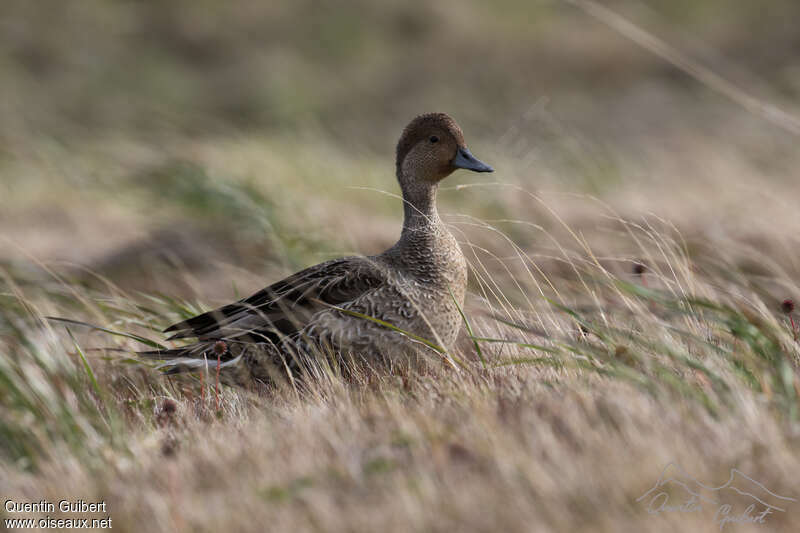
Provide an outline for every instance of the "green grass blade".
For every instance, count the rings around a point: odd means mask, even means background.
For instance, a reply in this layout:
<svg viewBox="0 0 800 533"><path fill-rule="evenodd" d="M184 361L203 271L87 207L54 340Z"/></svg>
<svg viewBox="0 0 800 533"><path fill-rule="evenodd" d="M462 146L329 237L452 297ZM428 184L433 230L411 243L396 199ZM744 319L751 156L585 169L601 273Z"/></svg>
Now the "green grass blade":
<svg viewBox="0 0 800 533"><path fill-rule="evenodd" d="M474 333L465 313L463 311L449 287L448 287L451 297L464 323L469 336L472 340L478 356L482 366L486 369L486 362L481 348L474 335Z"/></svg>
<svg viewBox="0 0 800 533"><path fill-rule="evenodd" d="M75 347L83 363L84 368L97 395L100 397L102 393L99 384L91 367L83 351L80 347L72 333L69 328L65 328Z"/></svg>
<svg viewBox="0 0 800 533"><path fill-rule="evenodd" d="M86 327L113 335L131 339L156 349L165 350L168 348L167 347L149 339L130 333L114 331L107 328L76 320L58 317L46 316L45 319L52 321Z"/></svg>

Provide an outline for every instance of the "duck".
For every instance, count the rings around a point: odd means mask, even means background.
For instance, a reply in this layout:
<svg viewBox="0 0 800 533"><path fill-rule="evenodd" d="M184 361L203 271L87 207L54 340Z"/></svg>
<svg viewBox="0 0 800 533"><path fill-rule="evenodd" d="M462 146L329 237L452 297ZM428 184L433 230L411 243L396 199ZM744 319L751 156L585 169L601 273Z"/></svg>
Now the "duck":
<svg viewBox="0 0 800 533"><path fill-rule="evenodd" d="M140 352L143 356L161 360L160 368L168 374L197 370L207 365L217 366L236 384L274 381L277 375L295 374L305 363L324 352L367 359L431 348L445 352L455 344L463 320L461 312L467 288L468 266L459 244L439 216L436 198L440 182L459 169L480 172L493 172L493 168L475 157L467 148L461 128L449 114L437 112L418 115L404 128L396 147L396 175L402 194L404 216L400 237L394 245L377 255L342 257L311 266L272 284L250 296L169 326L163 331L170 334L168 341L189 339L191 343L182 347Z"/></svg>

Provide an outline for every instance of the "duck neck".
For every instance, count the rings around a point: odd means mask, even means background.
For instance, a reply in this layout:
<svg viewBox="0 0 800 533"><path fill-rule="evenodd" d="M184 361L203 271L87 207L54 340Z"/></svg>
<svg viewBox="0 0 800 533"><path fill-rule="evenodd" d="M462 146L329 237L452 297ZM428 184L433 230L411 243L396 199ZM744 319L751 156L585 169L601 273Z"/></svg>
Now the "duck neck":
<svg viewBox="0 0 800 533"><path fill-rule="evenodd" d="M439 184L422 182L415 180L406 180L401 177L400 181L402 190L404 210L404 220L401 238L406 238L423 233L430 232L442 224L436 208L436 196Z"/></svg>

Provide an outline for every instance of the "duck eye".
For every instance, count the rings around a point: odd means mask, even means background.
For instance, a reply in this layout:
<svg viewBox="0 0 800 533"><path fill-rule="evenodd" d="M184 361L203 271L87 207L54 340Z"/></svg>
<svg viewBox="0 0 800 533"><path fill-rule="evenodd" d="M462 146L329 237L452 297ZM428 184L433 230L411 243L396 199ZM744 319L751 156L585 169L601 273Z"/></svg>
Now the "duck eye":
<svg viewBox="0 0 800 533"><path fill-rule="evenodd" d="M439 141L439 138L436 136L434 135L430 137L429 140L431 143L435 143Z"/></svg>

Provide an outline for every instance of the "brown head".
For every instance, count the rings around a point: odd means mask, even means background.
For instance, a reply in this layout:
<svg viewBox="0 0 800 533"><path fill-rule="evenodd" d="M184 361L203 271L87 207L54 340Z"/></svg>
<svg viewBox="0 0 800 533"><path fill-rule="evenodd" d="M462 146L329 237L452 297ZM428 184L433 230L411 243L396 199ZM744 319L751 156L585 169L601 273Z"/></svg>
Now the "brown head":
<svg viewBox="0 0 800 533"><path fill-rule="evenodd" d="M451 117L444 113L431 113L421 115L412 120L403 132L397 146L397 173L402 185L404 180L413 180L419 182L437 183L457 169L462 168L478 172L493 172L492 168L474 157L466 147L461 129Z"/></svg>

